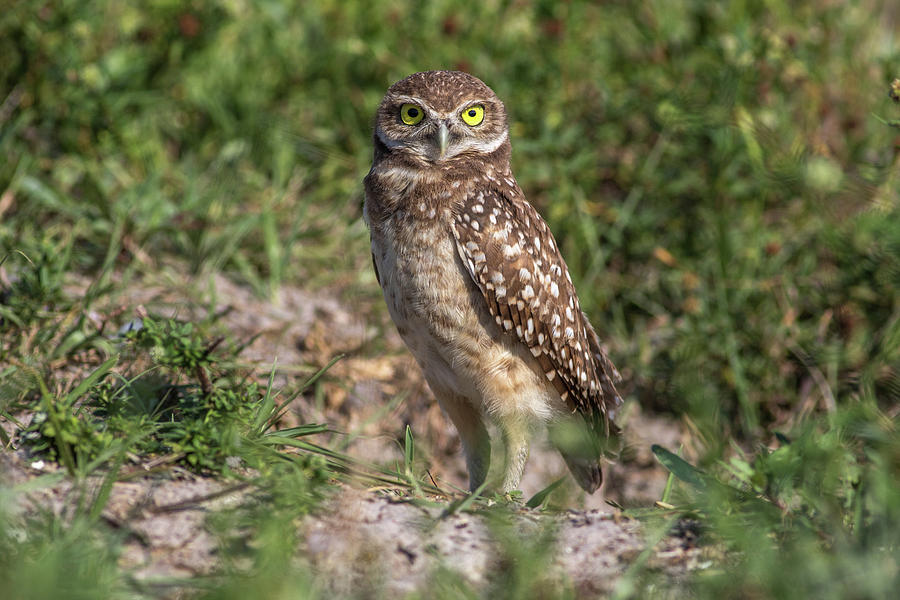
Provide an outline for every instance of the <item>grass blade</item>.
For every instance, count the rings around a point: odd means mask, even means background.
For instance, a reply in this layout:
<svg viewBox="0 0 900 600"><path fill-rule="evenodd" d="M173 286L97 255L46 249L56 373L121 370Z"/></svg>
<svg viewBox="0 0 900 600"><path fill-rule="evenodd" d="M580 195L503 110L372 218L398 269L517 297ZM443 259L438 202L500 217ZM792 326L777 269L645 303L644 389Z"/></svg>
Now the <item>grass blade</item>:
<svg viewBox="0 0 900 600"><path fill-rule="evenodd" d="M701 489L706 487L706 483L704 479L704 474L698 469L675 454L666 449L661 446L655 444L651 446L651 450L661 464L675 476L679 479L693 486Z"/></svg>
<svg viewBox="0 0 900 600"><path fill-rule="evenodd" d="M487 479L478 488L465 496L450 503L450 504L441 515L442 518L461 512L469 510L476 500L481 497L482 493L487 486Z"/></svg>
<svg viewBox="0 0 900 600"><path fill-rule="evenodd" d="M411 476L412 472L415 452L413 436L408 424L405 431L404 462L406 473Z"/></svg>
<svg viewBox="0 0 900 600"><path fill-rule="evenodd" d="M83 380L70 392L66 396L64 401L67 405L71 406L76 400L82 396L101 379L105 376L118 361L118 357L114 356L106 361L102 364Z"/></svg>
<svg viewBox="0 0 900 600"><path fill-rule="evenodd" d="M561 477L533 495L526 503L526 507L531 508L536 508L543 505L551 493L559 487L565 481L565 477Z"/></svg>

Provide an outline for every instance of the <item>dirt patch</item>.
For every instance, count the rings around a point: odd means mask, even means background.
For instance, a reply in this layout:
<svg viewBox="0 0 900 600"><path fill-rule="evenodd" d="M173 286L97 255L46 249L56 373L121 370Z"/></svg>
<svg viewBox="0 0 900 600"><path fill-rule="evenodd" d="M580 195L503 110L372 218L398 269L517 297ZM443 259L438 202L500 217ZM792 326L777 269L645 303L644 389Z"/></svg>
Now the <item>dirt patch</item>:
<svg viewBox="0 0 900 600"><path fill-rule="evenodd" d="M244 489L231 483L196 476L177 467L158 475L149 475L114 483L101 517L111 527L125 533L119 563L138 580L149 580L177 577L190 577L213 572L218 563L216 556L217 542L205 528L206 518L212 512L241 501ZM8 508L14 517L25 517L39 510L48 510L64 520L70 519L73 508L95 497L102 484L102 476L92 476L80 487L63 477L59 467L52 463L26 458L22 452L0 454L0 480L6 485L18 485L42 476L48 477L49 482L17 498L16 505ZM60 479L54 483L52 475L60 475Z"/></svg>
<svg viewBox="0 0 900 600"><path fill-rule="evenodd" d="M457 434L447 418L441 412L417 366L387 316L379 297L344 301L341 290L313 292L285 284L271 300L258 298L250 289L218 274L199 282L175 271L160 281L144 281L115 287L122 292L106 306L106 312L119 314L116 328L134 316L131 307L142 306L152 314L202 322L215 314L218 329L243 347L240 358L253 366L262 380L276 364L275 389L293 389L336 356L345 355L320 381L316 398L311 392L296 398L282 425L288 427L313 422L324 423L344 434L321 440L369 462L392 465L403 459L403 445L407 424L415 437L417 452L430 475L442 486L466 488L467 475ZM564 506L583 508L605 508L607 499L627 507L649 506L661 497L667 475L649 450L653 443L677 450L684 438L683 426L669 416L648 413L631 403L623 412L627 449L619 461L604 467L605 485L593 496L585 495L573 482L559 454L541 438L535 440L521 487L527 498L561 477L566 482L556 496ZM88 281L70 287L71 294L82 294ZM94 320L101 322L108 317L95 313Z"/></svg>
<svg viewBox="0 0 900 600"><path fill-rule="evenodd" d="M285 285L273 302L260 300L248 289L217 275L205 286L188 280L121 286L122 294L90 317L117 327L132 318L134 307L142 306L154 314L195 321L217 314L217 326L245 345L240 358L258 367L259 377L265 377L277 357L276 387L292 387L340 353L347 355L321 381L318 395L300 395L282 425L323 422L344 433L322 441L370 463L394 464L403 461L402 442L407 424L415 436L417 453L431 477L445 489L466 486L466 474L456 433L438 408L414 362L383 313L376 308L360 311L340 300L340 294L315 294ZM438 569L448 567L474 587L482 584L503 568L503 548L487 517L471 514L442 515L444 508L417 506L395 492L366 492L343 486L320 512L301 520L299 550L327 588L344 595L375 588L392 595L421 590ZM553 547L549 577L569 580L578 591L590 595L608 593L648 544L641 523L624 518L605 503L606 498L625 506L649 506L660 497L667 475L650 453L651 443L677 448L684 432L678 423L667 417L643 413L632 405L625 420L628 450L620 461L605 468L606 480L600 493L588 497L574 485L559 455L542 440L535 442L522 485L525 499L562 476L566 482L552 498L554 505L580 509L552 516L523 509L515 515L515 529L524 532L552 531L548 538ZM115 483L102 516L108 524L127 533L120 561L139 581L213 574L219 566L216 540L205 526L210 513L247 501L247 491L231 482L199 477L175 467L157 474L132 473L128 480ZM699 565L699 551L681 536L667 537L653 547L649 560L675 581ZM43 506L63 516L85 491L62 477L23 498L15 510L23 514ZM15 486L59 468L16 451L0 454L0 479ZM100 477L88 481L88 488L100 486ZM196 298L197 289L215 290ZM11 423L2 423L10 435Z"/></svg>
<svg viewBox="0 0 900 600"><path fill-rule="evenodd" d="M510 514L505 534L499 534L490 517L476 513L446 514L446 506L419 506L397 490L365 491L343 485L319 512L302 518L298 528L298 551L324 588L340 596L366 594L403 595L426 589L439 570L476 588L487 584L510 565L508 533L510 529L523 540L539 538L551 546L539 548L550 559L542 579L551 582L568 581L582 595L608 594L648 544L643 525L614 511L582 510L550 515L523 508ZM216 511L250 501L248 487L196 476L176 468L162 474L148 475L113 484L109 500L101 516L106 523L127 533L118 562L138 581L146 583L214 574L219 566L217 539L207 530L207 518ZM663 538L650 550L649 563L675 583L702 565L702 553L683 532ZM22 516L42 508L63 516L86 493L96 492L102 478L93 477L80 489L64 478L21 497L12 511ZM19 452L0 455L0 477L11 486L55 471L55 466L24 458ZM162 590L163 597L182 598L186 590L178 587Z"/></svg>
<svg viewBox="0 0 900 600"><path fill-rule="evenodd" d="M415 506L400 499L347 489L326 512L309 518L305 523L306 551L316 569L326 575L336 593L359 591L358 585L375 585L388 596L403 595L426 588L439 567L451 567L454 575L478 589L510 567L509 540L500 541L490 518L477 514L443 514L445 509ZM592 510L571 511L558 515L549 515L522 508L512 517L515 533L523 538L545 535L548 546L534 549L548 557L547 581L569 581L581 595L602 595L613 590L629 566L648 545L640 523L610 511ZM682 536L668 536L655 545L649 557L650 564L670 577L673 583L701 565L701 551Z"/></svg>

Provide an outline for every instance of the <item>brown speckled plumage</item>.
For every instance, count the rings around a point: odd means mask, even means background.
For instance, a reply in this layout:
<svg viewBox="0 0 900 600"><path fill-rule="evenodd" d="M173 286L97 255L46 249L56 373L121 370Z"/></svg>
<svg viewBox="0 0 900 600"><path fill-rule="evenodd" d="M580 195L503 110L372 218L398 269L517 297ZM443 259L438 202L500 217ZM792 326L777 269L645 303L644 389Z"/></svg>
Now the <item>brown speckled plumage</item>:
<svg viewBox="0 0 900 600"><path fill-rule="evenodd" d="M534 427L542 423L574 425L591 444L560 443L560 451L581 486L592 493L601 483L599 447L611 431L611 417L621 401L614 386L619 377L581 308L566 265L545 222L525 199L510 170L507 120L504 106L491 89L475 77L460 72L434 71L414 74L390 87L376 114L373 167L365 179L365 216L371 232L373 261L391 315L403 339L419 363L434 394L459 431L466 456L472 490L484 482L490 461L490 442L484 419L493 418L503 435L507 451L502 490L515 489L519 484ZM483 106L483 120L475 125L464 123L462 114ZM409 125L400 116L402 107L411 105L420 121Z"/></svg>

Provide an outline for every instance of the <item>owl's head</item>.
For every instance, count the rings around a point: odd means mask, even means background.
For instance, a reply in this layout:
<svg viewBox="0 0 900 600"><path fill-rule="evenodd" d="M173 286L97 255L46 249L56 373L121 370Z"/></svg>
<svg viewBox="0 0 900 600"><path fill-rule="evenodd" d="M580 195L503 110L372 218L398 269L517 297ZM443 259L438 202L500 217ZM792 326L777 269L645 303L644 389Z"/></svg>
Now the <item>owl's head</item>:
<svg viewBox="0 0 900 600"><path fill-rule="evenodd" d="M508 147L508 133L506 112L503 104L492 90L478 78L459 71L429 71L414 74L390 86L376 113L375 131L376 153L380 142L385 152L404 154L417 162L437 163L465 156L481 156L492 153L503 147Z"/></svg>

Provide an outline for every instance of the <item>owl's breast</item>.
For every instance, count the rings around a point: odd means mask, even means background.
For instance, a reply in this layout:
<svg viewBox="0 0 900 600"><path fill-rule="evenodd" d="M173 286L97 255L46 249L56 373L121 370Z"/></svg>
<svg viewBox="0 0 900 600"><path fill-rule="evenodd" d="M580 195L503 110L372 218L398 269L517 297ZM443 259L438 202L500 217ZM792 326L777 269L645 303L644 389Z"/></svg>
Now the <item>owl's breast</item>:
<svg viewBox="0 0 900 600"><path fill-rule="evenodd" d="M450 337L473 318L472 296L477 290L474 283L460 262L449 226L443 218L422 219L404 210L399 210L379 224L372 224L372 251L390 313L404 339L414 332L425 332L438 339Z"/></svg>
<svg viewBox="0 0 900 600"><path fill-rule="evenodd" d="M413 210L399 209L377 221L369 217L373 257L389 312L403 340L431 380L439 377L441 384L467 396L475 395L473 384L465 383L455 373L457 365L480 355L491 342L490 332L494 329L488 309L471 277L462 265L449 224L451 218L449 206L422 210L413 205Z"/></svg>

